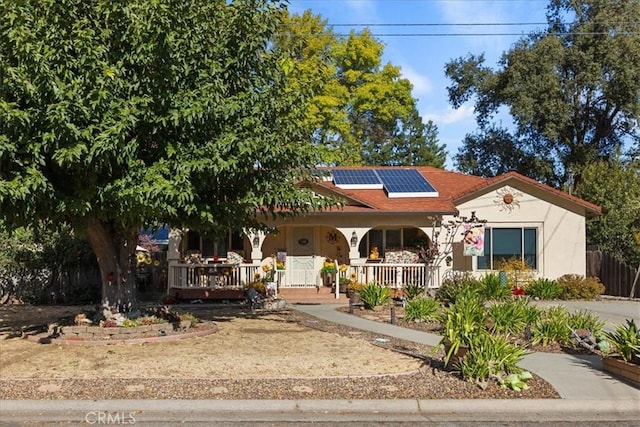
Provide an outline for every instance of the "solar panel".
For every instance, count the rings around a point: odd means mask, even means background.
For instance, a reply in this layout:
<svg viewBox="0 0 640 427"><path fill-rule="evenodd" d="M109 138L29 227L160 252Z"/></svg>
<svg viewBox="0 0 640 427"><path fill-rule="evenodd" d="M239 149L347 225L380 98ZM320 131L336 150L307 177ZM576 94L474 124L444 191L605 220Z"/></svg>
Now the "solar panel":
<svg viewBox="0 0 640 427"><path fill-rule="evenodd" d="M334 182L339 188L348 189L382 189L383 185L377 175L375 170L369 169L333 169Z"/></svg>
<svg viewBox="0 0 640 427"><path fill-rule="evenodd" d="M438 193L435 189L424 177L417 169L377 169L376 172L383 184L389 198L400 197L437 197Z"/></svg>

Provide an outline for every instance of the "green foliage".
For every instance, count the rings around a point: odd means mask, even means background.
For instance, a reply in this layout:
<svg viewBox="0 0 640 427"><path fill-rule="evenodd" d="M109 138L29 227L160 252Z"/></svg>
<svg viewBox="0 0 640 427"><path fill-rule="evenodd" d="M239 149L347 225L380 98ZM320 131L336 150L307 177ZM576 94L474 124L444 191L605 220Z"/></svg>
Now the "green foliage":
<svg viewBox="0 0 640 427"><path fill-rule="evenodd" d="M603 207L603 216L597 221L588 221L586 225L587 229L587 244L592 247L596 247L634 267L640 266L640 178L638 163L625 163L616 159L604 161L592 162L583 169L581 181L577 184L576 193L581 197Z"/></svg>
<svg viewBox="0 0 640 427"><path fill-rule="evenodd" d="M500 281L499 275L495 273L489 273L482 276L479 280L482 291L483 296L487 299L499 300L503 300L511 297L511 289L507 286L501 284Z"/></svg>
<svg viewBox="0 0 640 427"><path fill-rule="evenodd" d="M86 241L75 235L69 228L62 226L57 231L47 232L38 226L31 228L19 228L12 231L0 231L0 239L2 243L0 250L0 297L12 297L26 303L40 304L51 303L85 304L99 301L100 297L97 285L99 281L96 259Z"/></svg>
<svg viewBox="0 0 640 427"><path fill-rule="evenodd" d="M587 310L579 310L568 315L567 322L569 327L574 330L585 330L591 332L591 335L598 338L601 334L605 323L599 319L600 318Z"/></svg>
<svg viewBox="0 0 640 427"><path fill-rule="evenodd" d="M517 285L522 286L527 283L531 282L534 278L534 271L525 261L519 258L511 258L496 263L496 269L506 272L507 278L507 284L512 288Z"/></svg>
<svg viewBox="0 0 640 427"><path fill-rule="evenodd" d="M523 371L523 372L511 374L504 378L499 381L500 386L503 388L510 388L515 391L519 391L529 389L527 382L534 377L527 371Z"/></svg>
<svg viewBox="0 0 640 427"><path fill-rule="evenodd" d="M409 301L414 300L412 299L418 298L424 295L425 291L424 287L417 284L408 284L404 286L403 290L403 294L405 298Z"/></svg>
<svg viewBox="0 0 640 427"><path fill-rule="evenodd" d="M456 168L461 172L478 176L493 177L515 170L529 177L552 186L558 182L554 172L554 164L552 159L543 157L542 154L527 146L528 141L521 141L507 130L493 125L489 125L471 134L467 134L464 139L463 144L453 158Z"/></svg>
<svg viewBox="0 0 640 427"><path fill-rule="evenodd" d="M359 291L360 297L366 309L371 309L377 306L385 304L391 299L391 292L389 288L380 285L374 282L372 282L363 286L361 290Z"/></svg>
<svg viewBox="0 0 640 427"><path fill-rule="evenodd" d="M539 320L531 327L532 337L531 343L535 345L539 344L543 346L547 346L552 343L557 343L561 345L567 345L570 341L570 331L568 328L568 314L565 307L561 306L554 306L543 311Z"/></svg>
<svg viewBox="0 0 640 427"><path fill-rule="evenodd" d="M120 271L117 286L132 298L133 272L127 265L137 239L137 232L142 224L169 224L214 232L264 228L268 218L294 215L335 204L333 199L315 197L310 189L297 186L301 179L314 179L305 172L317 165L317 153L301 123L305 120L312 88L292 82L289 52L273 49L270 41L279 28L285 2L265 0L238 0L230 2L205 2L194 0L129 0L114 2L99 0L69 0L64 2L2 1L0 8L0 218L8 228L45 219L53 225L68 221L78 233L85 233L101 265L103 289L107 293L106 271Z"/></svg>
<svg viewBox="0 0 640 427"><path fill-rule="evenodd" d="M517 170L540 169L531 176L546 177L557 187L564 184L569 187L580 182L582 169L596 159L609 157L626 141L636 141L640 136L637 119L640 115L640 99L637 95L640 89L640 38L635 23L640 21L640 3L636 0L555 0L550 2L547 11L548 27L546 31L537 31L520 39L502 56L499 70L486 67L484 55L471 55L453 60L446 65L445 72L452 82L448 89L450 102L456 109L472 100L480 129L490 129L493 120L502 109L508 110L515 124L513 148L495 150L501 161ZM474 157L482 163L499 144L484 144L480 142L475 147L487 155ZM513 162L522 155L523 162Z"/></svg>
<svg viewBox="0 0 640 427"><path fill-rule="evenodd" d="M612 332L605 332L604 335L605 339L611 343L615 347L616 351L625 362L634 362L640 364L640 331L632 318L626 320L626 325L620 325Z"/></svg>
<svg viewBox="0 0 640 427"><path fill-rule="evenodd" d="M532 314L532 310L539 311L535 306L530 305L526 299L521 298L517 298L506 301L493 304L487 308L488 314L487 327L490 332L495 333L516 335L522 334L527 326L532 324L536 316Z"/></svg>
<svg viewBox="0 0 640 427"><path fill-rule="evenodd" d="M517 366L528 352L523 348L517 345L510 343L507 337L502 335L480 334L473 341L471 346L465 357L458 362L457 367L460 371L462 376L465 380L472 380L482 385L492 378L500 378L505 375L521 373L522 369Z"/></svg>
<svg viewBox="0 0 640 427"><path fill-rule="evenodd" d="M538 278L526 285L525 289L525 294L534 298L538 298L544 300L551 300L559 298L563 295L563 288L559 285L557 281L544 278Z"/></svg>
<svg viewBox="0 0 640 427"><path fill-rule="evenodd" d="M442 307L438 301L434 299L426 297L420 297L408 300L405 307L404 315L404 319L409 322L416 321L424 321L429 322L438 320L440 315L439 311Z"/></svg>
<svg viewBox="0 0 640 427"><path fill-rule="evenodd" d="M560 277L556 280L563 290L563 298L569 300L581 299L586 300L591 300L595 299L604 293L605 289L604 285L599 280L597 277L585 277L580 275L568 274Z"/></svg>
<svg viewBox="0 0 640 427"><path fill-rule="evenodd" d="M466 288L457 294L456 302L443 313L441 321L443 325L443 336L440 342L432 351L436 351L442 346L450 346L445 356L445 364L448 364L452 357L457 354L461 347L466 346L470 346L472 342L478 335L486 333L484 326L484 321L486 314L484 306L484 302L478 291L472 288Z"/></svg>
<svg viewBox="0 0 640 427"><path fill-rule="evenodd" d="M441 286L436 290L435 297L437 299L446 305L455 304L459 293L464 292L474 292L480 294L480 282L475 278L469 274L465 274L464 276L454 279L447 279L443 281Z"/></svg>
<svg viewBox="0 0 640 427"><path fill-rule="evenodd" d="M292 51L292 57L297 60L294 72L296 84L314 89L315 94L309 106L309 112L302 126L311 130L313 141L320 151L323 163L342 165L427 165L443 167L446 160L445 146L437 143L437 128L431 120L424 123L417 110L416 101L411 95L411 83L400 75L400 67L381 63L384 45L367 30L342 36L336 35L321 18L307 11L302 15L285 15L281 29L275 38L275 48Z"/></svg>

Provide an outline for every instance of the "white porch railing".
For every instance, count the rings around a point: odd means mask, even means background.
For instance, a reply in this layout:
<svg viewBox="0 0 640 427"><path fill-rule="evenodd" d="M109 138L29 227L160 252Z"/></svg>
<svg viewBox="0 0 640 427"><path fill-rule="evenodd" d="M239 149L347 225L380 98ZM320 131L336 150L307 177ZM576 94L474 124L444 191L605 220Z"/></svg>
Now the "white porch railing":
<svg viewBox="0 0 640 427"><path fill-rule="evenodd" d="M241 289L254 279L256 273L262 273L261 265L257 264L197 264L177 263L169 266L169 274L168 287L183 288L204 287L214 289ZM400 289L407 285L417 285L426 289L437 288L440 282L439 270L424 264L401 264L379 263L377 264L361 264L348 266L347 271L336 273L333 282L339 283L340 276L349 280L354 273L357 282L366 283L374 282L395 289ZM286 270L276 271L275 280L279 287L303 287L300 285L289 285L286 279ZM316 285L307 285L311 287Z"/></svg>
<svg viewBox="0 0 640 427"><path fill-rule="evenodd" d="M168 287L181 288L204 287L214 289L242 289L250 282L254 280L256 273L263 273L260 264L198 264L176 263L169 266L169 274ZM278 282L283 272L276 271L275 281Z"/></svg>
<svg viewBox="0 0 640 427"><path fill-rule="evenodd" d="M439 287L439 270L424 264L405 264L377 263L375 264L370 264L350 265L348 271L338 273L340 277L344 277L350 279L352 274L355 274L357 282L367 284L373 282L388 287L396 289L400 289L407 285L416 285L427 289Z"/></svg>

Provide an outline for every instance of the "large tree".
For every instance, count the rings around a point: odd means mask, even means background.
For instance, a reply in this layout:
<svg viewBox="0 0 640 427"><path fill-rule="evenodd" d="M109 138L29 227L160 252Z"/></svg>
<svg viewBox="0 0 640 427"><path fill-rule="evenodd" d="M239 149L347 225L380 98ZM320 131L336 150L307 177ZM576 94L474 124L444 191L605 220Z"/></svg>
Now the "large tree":
<svg viewBox="0 0 640 427"><path fill-rule="evenodd" d="M421 165L444 166L446 158L445 146L438 144L436 126L429 120L425 125L417 110L416 101L411 94L412 86L408 79L402 78L400 68L389 63L382 64L383 45L366 30L359 33L352 32L346 36L337 36L322 18L308 11L300 15L288 15L283 21L283 27L276 38L276 46L292 51L297 64L296 78L306 86L315 88L315 95L310 106L306 124L311 129L314 143L319 149L325 164L338 165Z"/></svg>
<svg viewBox="0 0 640 427"><path fill-rule="evenodd" d="M515 124L514 138L527 144L527 155L538 153L546 160L540 164L547 166L549 156L557 165L554 173L560 183L574 185L579 183L583 168L592 161L610 156L626 143L636 144L640 137L640 33L637 26L640 21L640 3L636 0L551 0L547 9L548 28L523 38L504 54L496 71L484 65L484 55L472 55L454 60L446 65L446 73L453 83L448 89L450 101L455 108L474 98L478 123L482 131L491 126L496 114L505 109L511 114ZM465 145L461 150L464 158L468 149Z"/></svg>
<svg viewBox="0 0 640 427"><path fill-rule="evenodd" d="M582 179L577 188L577 195L600 205L603 209L604 215L596 221L587 222L587 233L589 245L599 248L634 267L640 266L640 162L631 160L631 162L616 158L594 162L586 166L583 170Z"/></svg>
<svg viewBox="0 0 640 427"><path fill-rule="evenodd" d="M317 160L307 134L297 125L304 117L306 94L304 87L291 88L287 72L293 67L283 51L270 49L284 4L274 0L1 0L0 5L0 218L13 226L41 221L52 226L61 223L71 224L77 232L85 233L98 259L101 273L103 302L123 307L136 304L132 260L140 228L144 224L186 225L210 230L262 226L263 215L287 215L316 208L325 201L294 185Z"/></svg>

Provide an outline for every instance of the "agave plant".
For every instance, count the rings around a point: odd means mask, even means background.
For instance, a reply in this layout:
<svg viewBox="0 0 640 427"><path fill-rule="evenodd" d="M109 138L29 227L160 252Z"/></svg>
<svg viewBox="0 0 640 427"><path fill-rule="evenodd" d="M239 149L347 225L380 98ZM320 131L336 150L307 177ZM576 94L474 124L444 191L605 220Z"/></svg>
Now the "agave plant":
<svg viewBox="0 0 640 427"><path fill-rule="evenodd" d="M629 362L640 359L640 331L632 319L626 319L626 325L620 325L612 332L604 332L604 338L611 343L615 347L617 352L624 361Z"/></svg>

